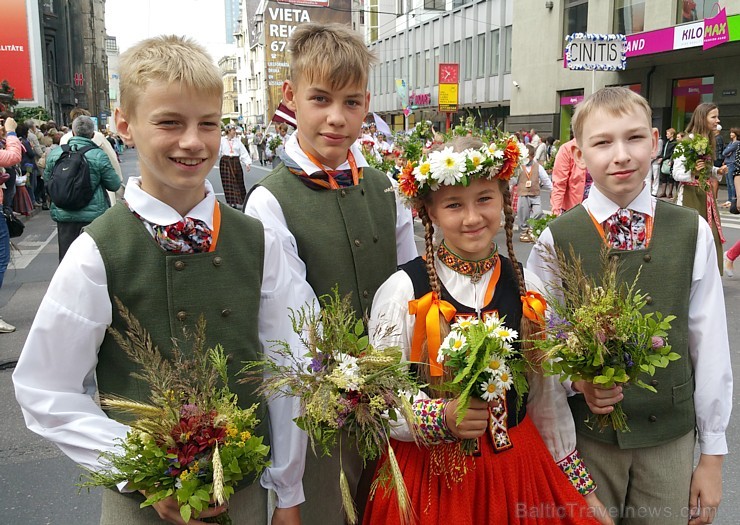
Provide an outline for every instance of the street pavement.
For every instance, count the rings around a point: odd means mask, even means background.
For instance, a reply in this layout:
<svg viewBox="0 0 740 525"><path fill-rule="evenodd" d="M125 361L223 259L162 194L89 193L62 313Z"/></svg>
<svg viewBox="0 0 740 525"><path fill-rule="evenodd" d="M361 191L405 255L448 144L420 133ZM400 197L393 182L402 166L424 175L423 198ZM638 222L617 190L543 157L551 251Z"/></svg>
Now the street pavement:
<svg viewBox="0 0 740 525"><path fill-rule="evenodd" d="M14 242L16 247L0 293L0 316L17 327L16 333L0 334L0 399L5 399L0 407L0 457L0 525L98 525L100 514L100 490L80 491L76 486L82 471L54 446L26 429L20 410L15 402L11 378L13 367L20 353L36 312L58 262L56 228L47 211L40 211L27 221L25 234ZM740 515L740 461L736 452L740 446L740 410L735 410L728 431L729 454L724 463L724 495L719 514L714 523L718 525L735 525ZM737 356L740 346L740 324L736 322L740 308L740 263L735 278L724 278L728 325L735 378L740 377L740 360ZM723 210L722 221L728 247L740 238L740 216L732 216ZM136 174L137 155L135 150L127 150L122 157L124 180ZM249 188L269 171L258 164L244 177ZM525 264L532 245L519 242L515 232L514 244L517 257ZM223 192L217 167L208 176L219 198L223 200ZM423 230L418 223L415 228L417 245L423 252ZM504 234L500 232L496 240L501 247L505 246ZM736 388L734 398L736 407L740 396ZM64 351L65 342L60 340L60 351ZM542 202L549 203L549 197L545 195ZM724 201L724 196L721 189L720 202Z"/></svg>

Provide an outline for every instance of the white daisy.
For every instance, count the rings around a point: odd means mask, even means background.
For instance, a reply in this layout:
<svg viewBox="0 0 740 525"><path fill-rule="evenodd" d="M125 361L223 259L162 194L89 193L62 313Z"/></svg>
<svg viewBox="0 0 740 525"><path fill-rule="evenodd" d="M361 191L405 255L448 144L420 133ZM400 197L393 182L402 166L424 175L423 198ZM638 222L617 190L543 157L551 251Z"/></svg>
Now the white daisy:
<svg viewBox="0 0 740 525"><path fill-rule="evenodd" d="M357 376L359 371L359 367L357 363L357 358L343 353L337 353L335 359L338 365L338 369L342 372L342 374L348 378L352 378Z"/></svg>
<svg viewBox="0 0 740 525"><path fill-rule="evenodd" d="M453 324L451 328L453 329L459 329L463 330L468 329L473 326L478 324L479 322L478 318L474 317L464 318L460 319L457 323Z"/></svg>
<svg viewBox="0 0 740 525"><path fill-rule="evenodd" d="M453 331L447 336L441 346L441 348L447 351L447 353L457 353L464 349L467 344L467 340L463 334L456 331Z"/></svg>
<svg viewBox="0 0 740 525"><path fill-rule="evenodd" d="M478 150L472 150L472 149L465 152L467 159L470 160L474 167L468 173L476 173L480 171L486 158L482 152Z"/></svg>
<svg viewBox="0 0 740 525"><path fill-rule="evenodd" d="M459 182L466 169L464 155L454 152L451 147L447 147L440 151L432 152L429 156L429 161L431 165L432 178L442 185L453 185Z"/></svg>
<svg viewBox="0 0 740 525"><path fill-rule="evenodd" d="M510 342L514 340L518 336L518 332L507 327L502 325L493 331L494 334L502 340L506 342Z"/></svg>
<svg viewBox="0 0 740 525"><path fill-rule="evenodd" d="M485 325L490 333L499 328L502 324L500 319L496 313L492 313L485 316Z"/></svg>
<svg viewBox="0 0 740 525"><path fill-rule="evenodd" d="M415 167L413 171L414 176L416 181L423 185L429 182L429 178L430 174L431 166L428 160L425 160Z"/></svg>
<svg viewBox="0 0 740 525"><path fill-rule="evenodd" d="M511 387L513 383L513 377L509 371L504 371L498 375L497 379L498 385L501 390L506 390L508 391Z"/></svg>
<svg viewBox="0 0 740 525"><path fill-rule="evenodd" d="M496 354L493 354L490 359L487 369L491 372L491 374L495 376L500 374L502 370L507 369L504 361L502 357Z"/></svg>
<svg viewBox="0 0 740 525"><path fill-rule="evenodd" d="M497 379L492 378L480 383L481 397L484 401L489 402L494 400L499 397L501 393L499 385Z"/></svg>

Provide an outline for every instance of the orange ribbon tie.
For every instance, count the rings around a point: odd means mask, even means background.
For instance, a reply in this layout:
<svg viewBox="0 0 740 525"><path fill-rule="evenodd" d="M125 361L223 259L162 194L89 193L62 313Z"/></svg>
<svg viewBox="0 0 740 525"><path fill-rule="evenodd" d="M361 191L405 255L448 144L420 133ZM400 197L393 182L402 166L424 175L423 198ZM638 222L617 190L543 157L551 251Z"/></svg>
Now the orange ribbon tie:
<svg viewBox="0 0 740 525"><path fill-rule="evenodd" d="M421 352L424 336L426 335L430 369L431 376L443 376L442 365L437 361L439 349L441 345L440 320L440 313L449 323L453 318L456 312L453 305L446 301L439 299L437 292L429 292L419 299L409 301L409 313L416 316L411 351L410 361L421 362ZM419 321L423 319L424 323Z"/></svg>
<svg viewBox="0 0 740 525"><path fill-rule="evenodd" d="M522 305L523 307L523 315L527 318L542 325L544 324L544 317L547 305L546 301L542 295L533 291L527 291L525 296L521 296Z"/></svg>

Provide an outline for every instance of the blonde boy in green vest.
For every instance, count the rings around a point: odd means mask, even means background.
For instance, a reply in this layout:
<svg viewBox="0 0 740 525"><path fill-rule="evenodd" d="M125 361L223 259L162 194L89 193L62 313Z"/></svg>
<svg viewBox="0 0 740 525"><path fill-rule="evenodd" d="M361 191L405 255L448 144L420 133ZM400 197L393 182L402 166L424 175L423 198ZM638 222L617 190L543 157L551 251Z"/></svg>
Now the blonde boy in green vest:
<svg viewBox="0 0 740 525"><path fill-rule="evenodd" d="M95 402L97 391L145 400L149 389L128 374L133 367L105 330L111 325L122 331L126 326L111 302L118 296L148 330L154 342L166 356L172 340L203 313L207 322L206 345L222 343L233 363L259 359L275 340L288 338L298 354L302 352L287 315L288 308L296 308L287 261L279 243L257 221L217 202L211 184L205 179L218 158L223 87L220 73L202 46L178 36L150 38L129 49L120 60L121 105L115 116L119 135L138 152L140 176L128 179L124 203L119 203L88 227L70 248L52 280L39 309L14 374L16 394L29 428L57 444L73 461L95 470L100 451L115 450L116 440L125 438L129 428L105 414ZM298 505L304 500L301 481L307 440L292 421L298 407L293 399L267 400L261 407L265 440L271 445L271 467L264 472L260 482L238 488L230 502L230 515L236 523L267 523L267 488L277 491L278 505L271 524L300 524ZM143 495L122 490L104 490L101 524L126 524L183 523L175 500L171 498L140 510ZM259 400L251 387L233 386L244 406ZM226 510L220 506L205 510L195 525Z"/></svg>
<svg viewBox="0 0 740 525"><path fill-rule="evenodd" d="M290 40L291 60L290 79L283 84L283 102L296 113L297 130L287 141L282 165L261 181L248 197L244 212L261 220L267 230L276 232L288 254L296 290L309 302L328 293L337 285L341 295L350 294L357 315L368 313L377 288L403 263L417 256L410 211L398 203L388 176L368 166L356 141L369 108L370 96L367 86L370 66L375 60L359 35L344 25L301 24L297 27ZM338 456L317 458L309 451L304 480L307 501L301 508L305 523L343 524L338 480ZM356 453L343 461L353 492L359 481L361 465Z"/></svg>
<svg viewBox="0 0 740 525"><path fill-rule="evenodd" d="M587 200L557 220L543 233L531 254L527 266L547 283L556 279L544 262L545 247L559 246L566 253L571 245L592 274L599 272L599 254L604 242L621 261L628 283L641 268L639 288L649 295L648 308L677 316L669 335L673 349L683 357L649 379L658 391L657 395L642 389L603 388L582 380L570 385L570 402L578 432L578 446L599 488L599 494L618 524L710 524L716 515L722 492L722 461L728 451L725 434L731 410L732 380L723 293L711 231L707 223L694 212L655 199L645 183L658 144L658 131L651 125L651 110L645 99L624 87L601 89L579 105L572 121L577 143L576 162L591 173L594 183ZM601 432L587 428L583 420L590 414L609 414L620 400L624 406L631 432L620 433L607 429ZM692 467L697 434L701 454L697 467Z"/></svg>

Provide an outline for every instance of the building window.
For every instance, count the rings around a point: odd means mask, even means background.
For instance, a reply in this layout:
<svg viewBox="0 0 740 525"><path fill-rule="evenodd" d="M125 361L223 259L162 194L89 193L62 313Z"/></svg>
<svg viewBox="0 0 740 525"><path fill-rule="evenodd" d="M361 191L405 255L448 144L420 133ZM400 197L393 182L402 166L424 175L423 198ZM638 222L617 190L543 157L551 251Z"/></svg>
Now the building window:
<svg viewBox="0 0 740 525"><path fill-rule="evenodd" d="M644 31L645 13L645 0L615 0L614 27L614 32L618 34L630 34Z"/></svg>
<svg viewBox="0 0 740 525"><path fill-rule="evenodd" d="M504 46L504 74L511 74L512 56L512 26L508 26L505 28L504 39L505 39Z"/></svg>
<svg viewBox="0 0 740 525"><path fill-rule="evenodd" d="M565 0L564 5L564 36L581 32L585 33L587 30L588 6L588 0Z"/></svg>
<svg viewBox="0 0 740 525"><path fill-rule="evenodd" d="M416 66L417 67L416 72L416 80L415 84L417 88L421 88L423 82L424 76L424 64L421 58L421 53L417 52L415 56Z"/></svg>
<svg viewBox="0 0 740 525"><path fill-rule="evenodd" d="M406 14L406 10L404 8L404 0L397 0L397 8L396 13L397 17L399 17L405 14Z"/></svg>
<svg viewBox="0 0 740 525"><path fill-rule="evenodd" d="M240 113L239 108L238 101L234 100L236 101L233 101L233 111L237 113Z"/></svg>
<svg viewBox="0 0 740 525"><path fill-rule="evenodd" d="M460 46L461 44L459 40L453 43L452 54L452 62L458 64L460 64Z"/></svg>
<svg viewBox="0 0 740 525"><path fill-rule="evenodd" d="M359 13L359 23L362 25L366 24L365 23L365 6L363 1L360 6Z"/></svg>
<svg viewBox="0 0 740 525"><path fill-rule="evenodd" d="M404 56L399 59L400 72L399 76L396 78L403 79L407 79L407 73L408 73L404 68Z"/></svg>
<svg viewBox="0 0 740 525"><path fill-rule="evenodd" d="M450 59L450 45L448 44L444 44L443 46L442 59L443 62L448 62Z"/></svg>
<svg viewBox="0 0 740 525"><path fill-rule="evenodd" d="M499 72L499 55L500 49L499 34L499 30L494 30L490 32L490 36L491 42L490 41L491 56L490 65L491 69L490 72L491 76L496 76Z"/></svg>
<svg viewBox="0 0 740 525"><path fill-rule="evenodd" d="M677 23L686 23L711 17L716 13L715 6L718 2L705 0L678 0L677 19Z"/></svg>
<svg viewBox="0 0 740 525"><path fill-rule="evenodd" d="M473 41L472 37L465 38L465 46L464 79L468 80L472 79L473 67Z"/></svg>
<svg viewBox="0 0 740 525"><path fill-rule="evenodd" d="M424 9L429 10L440 10L445 11L445 0L424 0Z"/></svg>
<svg viewBox="0 0 740 525"><path fill-rule="evenodd" d="M439 74L440 52L440 48L435 46L434 51L434 73L433 71L434 79L432 83L434 85L439 84Z"/></svg>
<svg viewBox="0 0 740 525"><path fill-rule="evenodd" d="M429 86L432 85L432 78L433 76L431 58L431 54L430 50L425 50L425 67L426 71L425 78L425 86Z"/></svg>
<svg viewBox="0 0 740 525"><path fill-rule="evenodd" d="M472 3L473 0L453 0L452 8L453 7L454 8L459 7L466 4L471 3Z"/></svg>
<svg viewBox="0 0 740 525"><path fill-rule="evenodd" d="M485 34L478 35L477 56L477 77L481 78L485 76L486 60L485 52L486 48L485 41Z"/></svg>
<svg viewBox="0 0 740 525"><path fill-rule="evenodd" d="M691 119L693 113L699 104L716 100L714 97L714 76L692 78L673 80L671 126L678 130L682 130L686 128Z"/></svg>
<svg viewBox="0 0 740 525"><path fill-rule="evenodd" d="M369 4L369 12L370 26L369 37L371 42L377 41L379 33L379 25L378 0L370 0Z"/></svg>

